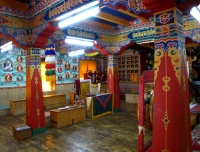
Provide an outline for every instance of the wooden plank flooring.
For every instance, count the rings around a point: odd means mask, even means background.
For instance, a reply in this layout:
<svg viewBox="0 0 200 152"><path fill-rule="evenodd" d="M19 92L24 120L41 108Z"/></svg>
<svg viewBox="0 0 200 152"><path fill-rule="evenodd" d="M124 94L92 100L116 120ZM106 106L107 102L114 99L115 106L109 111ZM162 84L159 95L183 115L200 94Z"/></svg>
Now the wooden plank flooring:
<svg viewBox="0 0 200 152"><path fill-rule="evenodd" d="M114 114L105 116L97 119L88 119L84 122L72 126L66 127L60 129L52 128L47 128L46 132L42 134L34 136L30 138L18 141L13 138L12 131L12 125L23 123L23 116L12 116L8 115L4 116L0 116L0 152L136 152L137 150L138 127L137 118L137 104L131 103L126 103L123 99L121 102L121 107L122 111ZM152 137L151 132L147 131L146 130L145 141L146 142Z"/></svg>

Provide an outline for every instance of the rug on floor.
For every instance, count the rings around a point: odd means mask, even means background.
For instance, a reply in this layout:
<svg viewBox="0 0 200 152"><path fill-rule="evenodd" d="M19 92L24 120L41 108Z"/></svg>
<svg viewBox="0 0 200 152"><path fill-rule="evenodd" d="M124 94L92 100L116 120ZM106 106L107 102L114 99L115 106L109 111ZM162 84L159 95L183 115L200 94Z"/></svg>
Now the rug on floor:
<svg viewBox="0 0 200 152"><path fill-rule="evenodd" d="M192 148L193 152L196 151L200 152L198 151L200 151L200 124L199 124L191 131L192 143Z"/></svg>

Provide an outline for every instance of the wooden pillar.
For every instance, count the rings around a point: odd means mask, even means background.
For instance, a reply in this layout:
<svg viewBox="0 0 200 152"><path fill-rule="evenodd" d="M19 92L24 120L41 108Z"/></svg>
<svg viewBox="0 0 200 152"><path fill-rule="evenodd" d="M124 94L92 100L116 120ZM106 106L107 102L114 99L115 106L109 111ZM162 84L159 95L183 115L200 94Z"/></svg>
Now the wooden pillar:
<svg viewBox="0 0 200 152"><path fill-rule="evenodd" d="M30 126L32 129L32 134L34 135L46 132L46 127L45 123L44 110L43 96L42 87L41 70L40 63L41 65L40 56L40 49L34 48L30 48L27 52L26 71L26 124Z"/></svg>
<svg viewBox="0 0 200 152"><path fill-rule="evenodd" d="M191 138L190 117L189 102L188 79L186 67L186 56L185 39L183 33L183 23L182 14L176 7L171 9L160 12L154 14L154 27L156 32L155 37L154 72L154 80L155 84L154 91L154 103L153 122L153 126L152 151L157 152L191 152Z"/></svg>
<svg viewBox="0 0 200 152"><path fill-rule="evenodd" d="M110 55L108 57L108 61L107 78L107 85L109 93L113 93L114 95L114 112L118 112L121 111L120 96L119 81L118 70L118 66L117 57L118 56Z"/></svg>

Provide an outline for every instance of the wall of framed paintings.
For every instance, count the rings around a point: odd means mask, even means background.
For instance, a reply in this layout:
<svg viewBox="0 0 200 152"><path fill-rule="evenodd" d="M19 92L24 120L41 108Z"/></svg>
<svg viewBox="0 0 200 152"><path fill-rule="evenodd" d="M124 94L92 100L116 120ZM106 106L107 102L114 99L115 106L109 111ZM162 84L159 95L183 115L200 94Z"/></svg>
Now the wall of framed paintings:
<svg viewBox="0 0 200 152"><path fill-rule="evenodd" d="M18 48L13 48L13 49L6 52L0 54L0 64L1 62L0 71L0 88L13 87L21 87L26 85L26 50Z"/></svg>

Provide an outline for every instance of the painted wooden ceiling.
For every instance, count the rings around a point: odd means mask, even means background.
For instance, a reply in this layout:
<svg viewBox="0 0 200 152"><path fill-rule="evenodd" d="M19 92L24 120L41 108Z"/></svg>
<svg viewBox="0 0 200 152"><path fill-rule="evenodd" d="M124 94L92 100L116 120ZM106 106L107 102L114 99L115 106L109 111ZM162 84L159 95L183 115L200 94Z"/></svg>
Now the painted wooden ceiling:
<svg viewBox="0 0 200 152"><path fill-rule="evenodd" d="M195 4L196 6L200 4L200 0L167 0L163 1L159 0L100 0L103 5L101 6L101 10L99 14L86 20L82 21L83 23L96 27L103 28L101 29L113 30L117 29L121 27L126 27L131 26L132 22L133 22L137 19L141 20L145 22L148 22L150 17L152 17L155 12L164 10L172 7L176 7L180 9L184 14L187 14L189 9L191 9ZM29 10L40 2L46 0L0 0L0 5L18 9L21 10Z"/></svg>
<svg viewBox="0 0 200 152"><path fill-rule="evenodd" d="M110 30L114 30L120 26L130 26L132 21L139 19L145 21L149 21L149 18L152 17L154 12L162 10L166 8L174 7L178 7L180 9L185 13L194 5L200 4L200 0L166 0L164 1L158 0L109 0L101 0L101 3L103 3L103 5L101 8L101 12L97 15L96 16L82 22L84 23L101 28ZM8 6L9 7L23 10L27 10L33 7L38 3L42 1L43 0L1 0L0 5Z"/></svg>

